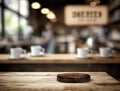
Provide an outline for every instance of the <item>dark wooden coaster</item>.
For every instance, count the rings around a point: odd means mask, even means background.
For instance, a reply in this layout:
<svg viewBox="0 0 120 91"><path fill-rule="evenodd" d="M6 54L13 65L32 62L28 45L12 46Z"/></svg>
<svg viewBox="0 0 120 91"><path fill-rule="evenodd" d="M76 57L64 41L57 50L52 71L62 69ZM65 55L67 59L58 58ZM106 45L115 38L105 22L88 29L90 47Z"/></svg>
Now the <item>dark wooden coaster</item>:
<svg viewBox="0 0 120 91"><path fill-rule="evenodd" d="M61 74L58 74L57 77L57 81L67 83L82 83L90 81L90 75L89 74L81 73L65 73Z"/></svg>

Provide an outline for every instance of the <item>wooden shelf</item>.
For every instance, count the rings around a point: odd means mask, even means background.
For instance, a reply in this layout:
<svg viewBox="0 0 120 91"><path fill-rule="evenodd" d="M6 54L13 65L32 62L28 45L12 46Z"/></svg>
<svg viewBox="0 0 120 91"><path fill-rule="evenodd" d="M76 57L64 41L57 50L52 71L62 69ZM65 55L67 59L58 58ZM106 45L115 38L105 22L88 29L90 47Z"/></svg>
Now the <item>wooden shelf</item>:
<svg viewBox="0 0 120 91"><path fill-rule="evenodd" d="M116 20L109 22L109 25L116 24L120 23L120 19L116 19Z"/></svg>
<svg viewBox="0 0 120 91"><path fill-rule="evenodd" d="M120 2L118 5L114 5L111 9L110 7L110 14L111 14L115 11L120 8Z"/></svg>

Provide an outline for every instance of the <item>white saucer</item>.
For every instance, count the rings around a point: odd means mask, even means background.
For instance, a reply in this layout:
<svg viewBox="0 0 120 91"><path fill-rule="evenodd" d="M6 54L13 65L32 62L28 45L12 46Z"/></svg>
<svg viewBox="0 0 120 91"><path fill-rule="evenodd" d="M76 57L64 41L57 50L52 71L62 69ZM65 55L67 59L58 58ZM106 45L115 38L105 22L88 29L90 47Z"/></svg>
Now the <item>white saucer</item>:
<svg viewBox="0 0 120 91"><path fill-rule="evenodd" d="M103 58L110 58L115 57L113 55L105 56L100 56L99 54L96 56Z"/></svg>
<svg viewBox="0 0 120 91"><path fill-rule="evenodd" d="M14 60L18 60L25 59L25 57L21 57L17 58L10 57L7 59Z"/></svg>
<svg viewBox="0 0 120 91"><path fill-rule="evenodd" d="M32 53L28 53L29 56L36 57L44 56L45 54L46 53L41 53L38 55L33 55Z"/></svg>
<svg viewBox="0 0 120 91"><path fill-rule="evenodd" d="M87 59L92 57L90 56L89 54L88 56L82 57L77 56L77 58Z"/></svg>

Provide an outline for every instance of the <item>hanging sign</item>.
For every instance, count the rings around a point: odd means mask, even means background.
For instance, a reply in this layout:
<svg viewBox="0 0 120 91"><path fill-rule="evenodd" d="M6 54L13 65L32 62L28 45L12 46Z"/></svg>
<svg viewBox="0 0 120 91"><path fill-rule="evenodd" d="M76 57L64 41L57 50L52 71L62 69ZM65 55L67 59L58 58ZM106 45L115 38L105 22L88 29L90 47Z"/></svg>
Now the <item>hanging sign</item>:
<svg viewBox="0 0 120 91"><path fill-rule="evenodd" d="M80 26L89 25L104 25L108 24L108 7L106 6L97 6L81 5L69 5L65 7L64 10L64 21L66 25L73 26L82 25Z"/></svg>

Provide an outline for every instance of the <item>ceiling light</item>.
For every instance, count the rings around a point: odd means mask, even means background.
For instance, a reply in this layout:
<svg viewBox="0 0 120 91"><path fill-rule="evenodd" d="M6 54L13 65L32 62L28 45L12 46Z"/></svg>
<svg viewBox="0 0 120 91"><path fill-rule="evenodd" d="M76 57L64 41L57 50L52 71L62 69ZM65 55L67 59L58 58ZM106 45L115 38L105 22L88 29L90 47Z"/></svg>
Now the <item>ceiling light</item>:
<svg viewBox="0 0 120 91"><path fill-rule="evenodd" d="M49 9L47 8L42 8L41 11L42 14L48 14L49 13Z"/></svg>
<svg viewBox="0 0 120 91"><path fill-rule="evenodd" d="M51 19L51 22L56 22L57 21L56 17L55 19Z"/></svg>
<svg viewBox="0 0 120 91"><path fill-rule="evenodd" d="M91 1L90 6L96 6L96 2L92 2Z"/></svg>
<svg viewBox="0 0 120 91"><path fill-rule="evenodd" d="M39 9L41 7L40 3L36 2L33 2L31 5L32 8L35 9Z"/></svg>
<svg viewBox="0 0 120 91"><path fill-rule="evenodd" d="M52 12L50 12L45 16L49 19L55 19L56 17L56 15Z"/></svg>
<svg viewBox="0 0 120 91"><path fill-rule="evenodd" d="M94 1L98 4L100 4L100 0L98 0Z"/></svg>

